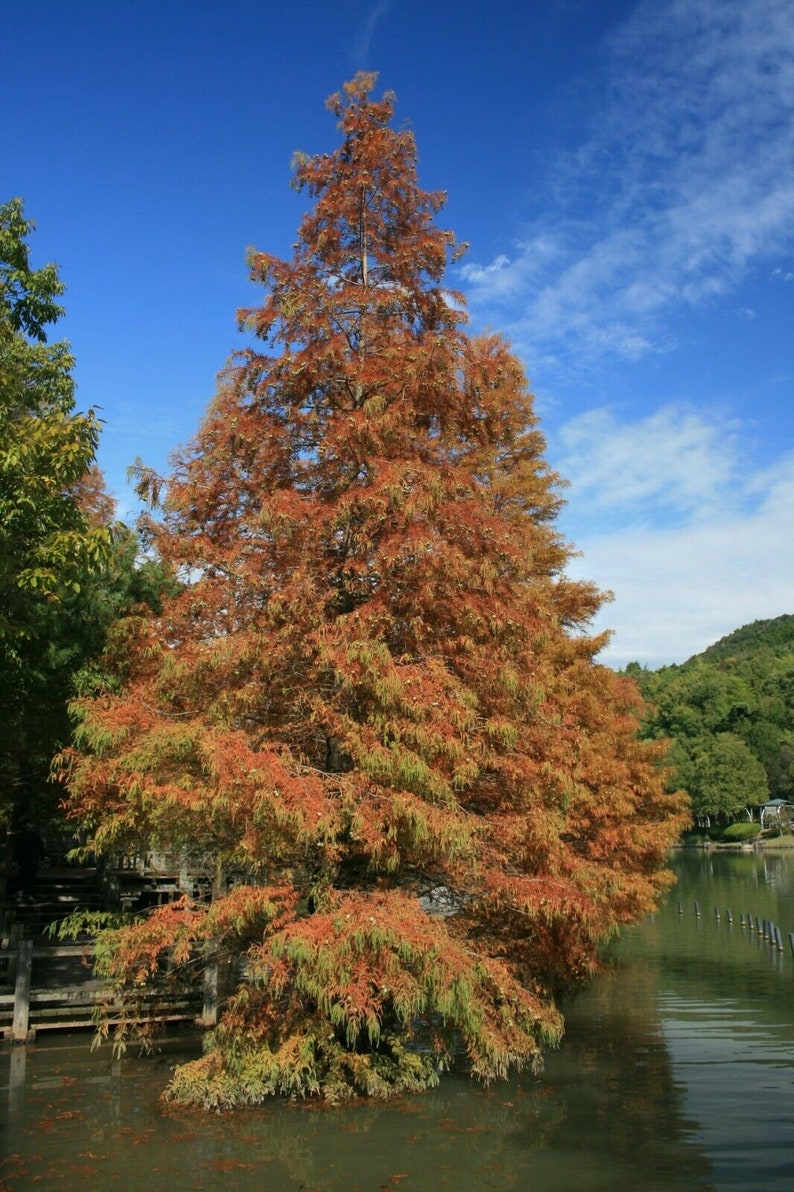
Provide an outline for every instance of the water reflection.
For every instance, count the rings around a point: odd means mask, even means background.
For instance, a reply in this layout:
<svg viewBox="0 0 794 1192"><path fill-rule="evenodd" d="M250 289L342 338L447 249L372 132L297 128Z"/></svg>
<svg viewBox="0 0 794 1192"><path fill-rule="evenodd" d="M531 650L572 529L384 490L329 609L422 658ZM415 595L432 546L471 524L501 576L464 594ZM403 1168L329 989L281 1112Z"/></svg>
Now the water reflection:
<svg viewBox="0 0 794 1192"><path fill-rule="evenodd" d="M791 1189L794 1185L794 1131L790 1122L794 1086L794 1011L791 1004L794 966L788 944L788 932L794 928L794 907L791 898L794 869L789 853L740 856L683 854L678 860L682 890L711 908L712 916L693 921L687 909L677 917L667 912L650 925L645 944L654 954L658 971L658 1003L665 1043L677 1078L685 1088L687 1109L697 1124L696 1136L711 1154L715 1183L722 1188ZM783 952L741 924L737 913L730 924L725 913L732 902L749 917L772 920L780 926L786 948Z"/></svg>
<svg viewBox="0 0 794 1192"><path fill-rule="evenodd" d="M195 1111L161 1113L154 1100L157 1085L148 1066L124 1060L120 1071L74 1075L71 1053L62 1055L65 1064L40 1066L38 1054L29 1067L24 1110L12 1120L13 1150L5 1169L7 1188L73 1189L89 1180L98 1185L130 1190L179 1188L198 1189L226 1187L231 1178L236 1188L360 1192L378 1189L569 1189L708 1188L707 1163L695 1147L681 1144L682 1128L663 1047L642 1028L619 1039L608 1021L601 1022L600 1040L578 1026L542 1081L516 1081L493 1092L474 1091L466 1080L451 1078L434 1094L401 1103L339 1111L277 1105L264 1110L208 1119Z"/></svg>
<svg viewBox="0 0 794 1192"><path fill-rule="evenodd" d="M792 868L787 858L693 854L680 857L681 884L663 910L620 942L604 975L568 1008L566 1039L540 1079L518 1079L489 1091L452 1076L429 1096L338 1111L280 1104L223 1117L163 1109L157 1100L172 1065L196 1053L196 1040L173 1037L157 1057L113 1061L108 1052L90 1053L86 1036L49 1038L29 1049L7 1048L0 1053L5 1161L0 1168L0 1189L70 1192L86 1184L139 1192L226 1188L241 1192L351 1192L512 1189L522 1192L625 1192L737 1188L774 1190L794 1187L794 1156L786 1125L794 1078L793 961L726 920L724 909L742 907L792 930ZM692 910L695 898L702 904L700 920Z"/></svg>

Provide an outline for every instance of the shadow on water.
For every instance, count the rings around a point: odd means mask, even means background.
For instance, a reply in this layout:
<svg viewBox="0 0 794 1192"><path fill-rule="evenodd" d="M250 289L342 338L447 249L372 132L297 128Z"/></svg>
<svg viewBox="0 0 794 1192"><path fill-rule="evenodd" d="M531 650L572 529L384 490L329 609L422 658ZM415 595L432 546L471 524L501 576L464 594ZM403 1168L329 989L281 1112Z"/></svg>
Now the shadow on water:
<svg viewBox="0 0 794 1192"><path fill-rule="evenodd" d="M794 1140L788 1142L785 1126L794 1077L794 962L704 914L711 901L741 905L794 931L790 868L745 857L708 858L679 857L680 886L658 915L624 936L601 977L567 1008L567 1036L540 1078L521 1077L486 1091L459 1077L447 1077L432 1094L383 1105L366 1105L335 1110L283 1103L223 1116L165 1109L157 1099L173 1065L196 1054L199 1043L189 1036L171 1036L156 1057L113 1060L108 1051L90 1052L88 1036L52 1037L25 1049L5 1047L0 1053L1 1143L0 1189L70 1192L86 1184L129 1192L233 1188L239 1192L351 1192L515 1189L521 1192L661 1192L731 1188L777 1190L794 1188ZM701 918L677 910L677 900L703 905Z"/></svg>

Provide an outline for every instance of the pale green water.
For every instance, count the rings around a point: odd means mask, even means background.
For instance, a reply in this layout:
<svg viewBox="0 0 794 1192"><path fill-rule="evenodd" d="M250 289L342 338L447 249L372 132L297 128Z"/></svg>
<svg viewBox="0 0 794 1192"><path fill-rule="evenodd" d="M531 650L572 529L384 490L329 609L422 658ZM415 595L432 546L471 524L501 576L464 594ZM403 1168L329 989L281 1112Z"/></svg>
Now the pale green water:
<svg viewBox="0 0 794 1192"><path fill-rule="evenodd" d="M690 852L675 859L682 879L663 911L624 938L609 969L568 1010L566 1039L539 1079L522 1078L485 1092L463 1079L447 1078L436 1093L392 1105L333 1110L276 1104L260 1110L223 1116L163 1111L157 1100L170 1068L193 1044L172 1040L158 1057L113 1062L108 1053L91 1054L86 1036L50 1037L28 1049L0 1050L0 1103L2 1107L0 1190L66 1192L85 1188L156 1192L232 1189L236 1192L406 1192L508 1190L523 1192L618 1192L723 1189L781 1192L794 1189L794 966L787 935L794 930L794 854L717 856ZM784 934L785 952L778 952L738 925L740 912L774 920Z"/></svg>

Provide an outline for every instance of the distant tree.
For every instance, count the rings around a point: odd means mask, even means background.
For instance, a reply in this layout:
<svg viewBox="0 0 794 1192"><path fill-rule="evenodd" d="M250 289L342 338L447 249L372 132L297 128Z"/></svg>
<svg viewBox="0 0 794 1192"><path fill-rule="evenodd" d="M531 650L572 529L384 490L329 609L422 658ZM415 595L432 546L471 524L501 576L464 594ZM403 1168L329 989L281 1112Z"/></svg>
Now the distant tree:
<svg viewBox="0 0 794 1192"><path fill-rule="evenodd" d="M681 668L671 678L667 678L655 694L649 691L649 697L654 700L656 710L654 725L657 734L661 736L693 738L704 734L736 731L752 720L758 702L753 691L741 678L714 667L701 664L694 667Z"/></svg>
<svg viewBox="0 0 794 1192"><path fill-rule="evenodd" d="M788 799L794 798L794 728L783 728L771 720L762 719L752 727L746 736L747 744L764 768L767 778L770 797L778 797Z"/></svg>
<svg viewBox="0 0 794 1192"><path fill-rule="evenodd" d="M718 733L688 743L684 751L689 756L679 770L679 775L686 783L686 787L692 798L693 810L696 816L726 822L742 817L752 808L764 803L770 796L764 767L741 738L731 733Z"/></svg>
<svg viewBox="0 0 794 1192"><path fill-rule="evenodd" d="M772 761L768 771L770 782L770 794L774 797L779 797L794 802L794 733L790 733L787 740L783 741L777 754Z"/></svg>
<svg viewBox="0 0 794 1192"><path fill-rule="evenodd" d="M63 759L73 812L99 851L156 846L211 865L213 901L172 904L103 941L105 970L128 1000L170 962L171 975L204 944L247 959L206 1057L178 1070L170 1095L212 1106L257 1101L273 1093L376 1096L429 1086L461 1046L475 1075L487 1080L531 1064L562 1030L555 994L593 973L600 943L652 907L668 882L663 861L687 818L681 796L665 793L658 746L636 739L639 694L634 684L593 661L604 640L586 635L602 596L590 585L565 578L570 551L553 525L560 501L520 365L499 336L467 336L462 298L442 283L454 237L433 225L443 197L418 188L414 138L390 127L394 99L371 100L374 76L360 75L330 102L343 138L335 153L298 159L295 182L314 198L290 262L253 252L251 274L267 288L263 306L241 313L241 323L267 345L243 353L229 368L194 442L177 460L161 508L147 528L161 559L188 581L158 617L138 615L114 631L111 653L120 688L79 703L76 748ZM152 496L160 482L143 472L140 483Z"/></svg>

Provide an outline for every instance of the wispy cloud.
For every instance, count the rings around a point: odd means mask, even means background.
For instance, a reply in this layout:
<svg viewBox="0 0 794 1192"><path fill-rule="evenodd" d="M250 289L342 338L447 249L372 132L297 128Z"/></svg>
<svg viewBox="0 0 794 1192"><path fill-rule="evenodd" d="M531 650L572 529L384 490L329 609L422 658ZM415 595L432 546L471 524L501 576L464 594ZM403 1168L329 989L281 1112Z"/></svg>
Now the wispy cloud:
<svg viewBox="0 0 794 1192"><path fill-rule="evenodd" d="M560 430L557 465L565 477L570 477L572 500L587 518L609 518L636 525L638 521L657 526L668 524L671 515L678 519L685 517L701 521L734 501L739 459L739 424L712 417L682 403L668 405L634 423L622 423L614 412L602 407L571 418Z"/></svg>
<svg viewBox="0 0 794 1192"><path fill-rule="evenodd" d="M633 360L667 346L671 316L731 292L752 266L774 262L778 279L787 274L778 262L794 245L794 8L788 0L642 0L608 46L608 96L583 144L556 167L543 212L529 222L522 240L490 262L463 266L474 316L498 320L531 362L553 363L557 356L583 361L610 353Z"/></svg>
<svg viewBox="0 0 794 1192"><path fill-rule="evenodd" d="M738 428L727 434L717 412L711 417L682 406L670 406L632 424L621 424L613 412L596 411L572 420L562 430L560 467L574 478L562 524L582 554L571 564L571 574L590 578L617 596L599 615L597 627L614 629L614 638L603 658L614 666L635 659L652 666L685 659L745 623L791 611L794 576L791 528L794 523L794 454L783 455L771 469L754 466Z"/></svg>
<svg viewBox="0 0 794 1192"><path fill-rule="evenodd" d="M368 11L364 25L354 50L355 61L360 68L365 68L369 66L370 52L377 25L381 18L385 16L390 6L390 0L378 0Z"/></svg>
<svg viewBox="0 0 794 1192"><path fill-rule="evenodd" d="M751 322L764 301L758 286L788 286L794 242L794 11L790 0L640 0L605 48L604 102L591 105L591 119L578 148L554 164L518 242L491 261L464 266L474 320L503 327L547 392L560 380L578 381L579 397L593 390L581 387L594 364L640 359L673 347L683 316L721 302L732 320ZM549 457L571 484L561 527L581 553L569 570L617 594L595 623L615 632L603 660L618 666L634 658L653 666L684 659L746 622L791 611L794 588L794 454L781 454L773 470L760 467L753 452L757 428L732 416L737 403L726 395L726 410L680 401L627 420L632 400L578 414L553 432ZM756 289L740 287L752 276Z"/></svg>

